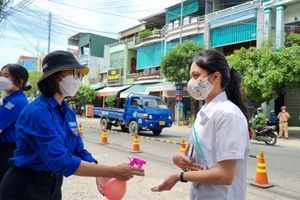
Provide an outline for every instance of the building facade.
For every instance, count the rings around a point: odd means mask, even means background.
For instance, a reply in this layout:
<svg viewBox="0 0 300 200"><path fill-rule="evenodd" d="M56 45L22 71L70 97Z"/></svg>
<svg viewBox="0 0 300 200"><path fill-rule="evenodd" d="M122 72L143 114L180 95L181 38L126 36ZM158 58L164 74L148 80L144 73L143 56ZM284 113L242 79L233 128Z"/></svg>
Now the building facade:
<svg viewBox="0 0 300 200"><path fill-rule="evenodd" d="M182 27L180 27L180 21L181 5L180 3L165 9L165 11L140 19L141 24L126 30L119 32L119 41L110 44L109 55L109 70L115 69L119 69L121 81L118 83L126 88L119 87L116 94L119 95L120 99L124 98L131 92L156 95L162 97L171 109L174 117L175 110L176 92L175 83L168 83L161 74L160 65L162 57L173 47L178 44L181 36L183 41L191 40L206 48L214 48L222 52L226 55L232 54L234 50L243 47L248 48L263 42L263 36L260 37L259 30L263 31L260 26L263 21L263 12L260 11L260 3L258 0L250 1L216 1L188 0L183 2L183 14ZM184 107L184 115L187 116L191 113L190 98L184 85L182 94ZM102 93L100 90L100 95L109 95Z"/></svg>
<svg viewBox="0 0 300 200"><path fill-rule="evenodd" d="M38 69L37 64L37 60L39 60L35 57L23 56L24 55L20 56L17 63L22 66L26 68L29 71L37 71Z"/></svg>
<svg viewBox="0 0 300 200"><path fill-rule="evenodd" d="M264 16L263 26L264 32L263 36L265 41L269 41L274 45L274 50L278 50L279 48L284 46L288 47L294 42L289 40L289 35L296 34L300 34L300 0L263 0ZM300 97L298 94L300 94L300 90L295 88L291 90L285 95L283 95L276 99L271 101L269 105L263 104L266 109L266 114L269 114L270 110L274 109L277 114L280 110L281 106L285 105L287 106L287 110L290 114L291 118L289 121L289 125L294 126L299 126L299 121L300 109L299 105Z"/></svg>
<svg viewBox="0 0 300 200"><path fill-rule="evenodd" d="M68 39L68 44L72 46L76 46L78 50L77 58L82 65L87 65L90 69L89 74L85 78L85 84L88 85L90 84L94 86L94 88L98 88L104 87L107 79L108 62L109 54L109 43L115 43L116 39L106 37L94 34L88 33L78 33Z"/></svg>

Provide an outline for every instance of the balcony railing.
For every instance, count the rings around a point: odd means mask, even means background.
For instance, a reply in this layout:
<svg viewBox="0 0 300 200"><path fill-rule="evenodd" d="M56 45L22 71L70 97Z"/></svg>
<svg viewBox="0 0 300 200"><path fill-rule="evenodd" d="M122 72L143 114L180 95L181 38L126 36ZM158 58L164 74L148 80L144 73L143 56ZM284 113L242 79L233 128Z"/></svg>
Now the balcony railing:
<svg viewBox="0 0 300 200"><path fill-rule="evenodd" d="M245 6L255 4L257 4L261 1L257 0L253 0L255 1L250 1L245 3L236 5L228 8L217 11L214 12L207 15L208 18L210 18L215 15L222 15L223 13L227 13L229 11L234 10L245 7Z"/></svg>
<svg viewBox="0 0 300 200"><path fill-rule="evenodd" d="M152 30L149 35L149 36L146 37L141 39L140 37L136 37L135 43L137 44L146 40L156 38L161 38L161 29L157 29L159 30Z"/></svg>
<svg viewBox="0 0 300 200"><path fill-rule="evenodd" d="M126 44L127 43L127 39L123 40L120 40L116 42L109 45L109 47L112 47L117 46L122 44Z"/></svg>
<svg viewBox="0 0 300 200"><path fill-rule="evenodd" d="M183 18L182 23L183 27L185 25L191 24L197 22L203 21L205 20L205 16L198 16L196 17L187 17ZM168 24L168 27L167 25L166 30L172 30L172 29L180 27L180 20L175 20L177 21L174 21Z"/></svg>

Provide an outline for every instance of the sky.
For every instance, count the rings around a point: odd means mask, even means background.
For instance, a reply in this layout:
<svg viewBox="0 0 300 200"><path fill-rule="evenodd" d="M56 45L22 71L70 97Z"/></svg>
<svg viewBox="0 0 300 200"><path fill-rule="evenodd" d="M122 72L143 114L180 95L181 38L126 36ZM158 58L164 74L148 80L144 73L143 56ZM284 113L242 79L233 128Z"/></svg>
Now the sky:
<svg viewBox="0 0 300 200"><path fill-rule="evenodd" d="M11 5L12 9L8 12L8 16L0 23L0 68L9 63L16 63L20 55L29 56L36 56L39 54L48 52L48 22L49 12L52 12L51 40L50 47L50 52L56 50L65 50L68 48L76 49L78 47L68 46L68 38L79 32L88 32L117 39L119 32L134 26L140 23L138 19L142 18L161 11L165 8L181 2L181 0L89 0L25 0L29 3L25 7L18 4L23 0L13 0Z"/></svg>

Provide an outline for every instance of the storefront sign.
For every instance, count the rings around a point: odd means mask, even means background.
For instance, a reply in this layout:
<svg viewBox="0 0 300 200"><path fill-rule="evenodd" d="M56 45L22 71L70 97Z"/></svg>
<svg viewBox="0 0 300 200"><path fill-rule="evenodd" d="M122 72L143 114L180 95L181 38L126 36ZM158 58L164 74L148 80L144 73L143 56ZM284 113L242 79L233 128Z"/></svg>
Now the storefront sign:
<svg viewBox="0 0 300 200"><path fill-rule="evenodd" d="M121 70L119 69L111 69L113 70L108 70L108 72L106 73L108 73L107 77L108 83L109 86L114 85L121 85Z"/></svg>
<svg viewBox="0 0 300 200"><path fill-rule="evenodd" d="M147 87L146 92L150 92L165 91L175 91L176 87L175 89L175 86L171 85L165 85L163 86L151 86Z"/></svg>
<svg viewBox="0 0 300 200"><path fill-rule="evenodd" d="M183 90L183 84L176 84L176 92L175 97L176 103L180 108L183 102L183 96L182 98Z"/></svg>

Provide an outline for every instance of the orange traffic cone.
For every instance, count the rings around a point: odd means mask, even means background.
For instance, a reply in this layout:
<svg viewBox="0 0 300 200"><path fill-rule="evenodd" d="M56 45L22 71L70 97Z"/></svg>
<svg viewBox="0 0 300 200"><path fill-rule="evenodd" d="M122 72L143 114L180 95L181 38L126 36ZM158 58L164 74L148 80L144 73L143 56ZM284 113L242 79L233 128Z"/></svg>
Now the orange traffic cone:
<svg viewBox="0 0 300 200"><path fill-rule="evenodd" d="M251 183L251 185L263 188L269 188L273 186L273 185L268 182L268 180L266 166L263 151L261 151L259 156L255 157L259 159L258 161L258 165L256 175L255 181Z"/></svg>
<svg viewBox="0 0 300 200"><path fill-rule="evenodd" d="M80 138L81 137L83 137L82 124L80 122L79 127Z"/></svg>
<svg viewBox="0 0 300 200"><path fill-rule="evenodd" d="M132 149L130 152L135 153L140 153L143 151L140 151L139 142L138 137L138 133L136 132L134 136L133 148Z"/></svg>
<svg viewBox="0 0 300 200"><path fill-rule="evenodd" d="M184 152L186 148L185 140L183 138L180 150L180 152Z"/></svg>
<svg viewBox="0 0 300 200"><path fill-rule="evenodd" d="M100 144L104 145L105 144L109 144L108 141L107 137L106 128L104 128L102 133L102 137L100 143Z"/></svg>

